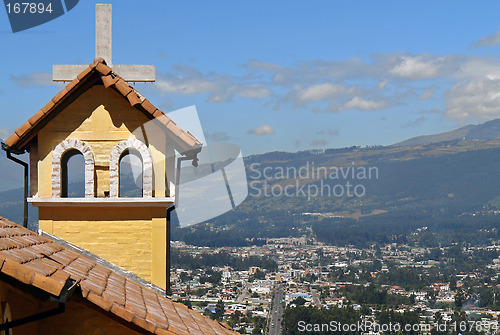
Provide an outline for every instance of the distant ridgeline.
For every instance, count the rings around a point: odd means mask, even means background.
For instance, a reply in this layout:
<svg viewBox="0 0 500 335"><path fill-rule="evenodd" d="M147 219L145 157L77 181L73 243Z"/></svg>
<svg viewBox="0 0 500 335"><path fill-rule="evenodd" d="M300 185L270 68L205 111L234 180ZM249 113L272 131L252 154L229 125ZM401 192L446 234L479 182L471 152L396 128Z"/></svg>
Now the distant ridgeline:
<svg viewBox="0 0 500 335"><path fill-rule="evenodd" d="M453 140L444 142L406 146L330 149L319 152L306 151L295 153L273 152L245 158L249 188L249 195L246 201L234 210L200 225L183 229L173 226L171 239L184 241L189 244L208 246L239 246L265 243L265 239L313 234L317 240L340 245L352 244L362 246L377 243L398 242L430 246L465 241L475 244L482 244L499 238L500 214L500 140ZM22 189L0 193L0 215L18 222L22 221ZM35 211L30 211L30 223L36 223ZM134 192L135 184L130 179L130 192Z"/></svg>

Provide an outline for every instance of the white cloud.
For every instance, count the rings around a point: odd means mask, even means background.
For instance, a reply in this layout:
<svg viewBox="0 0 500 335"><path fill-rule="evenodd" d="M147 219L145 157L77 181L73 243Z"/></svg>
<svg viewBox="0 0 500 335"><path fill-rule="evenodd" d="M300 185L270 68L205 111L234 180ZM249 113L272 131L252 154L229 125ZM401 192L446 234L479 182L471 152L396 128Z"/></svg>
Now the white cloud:
<svg viewBox="0 0 500 335"><path fill-rule="evenodd" d="M275 131L271 125L262 125L248 131L249 134L262 135L274 135L275 133Z"/></svg>
<svg viewBox="0 0 500 335"><path fill-rule="evenodd" d="M241 97L248 98L263 98L268 97L272 95L272 92L268 89L261 85L239 85L235 90L237 95Z"/></svg>
<svg viewBox="0 0 500 335"><path fill-rule="evenodd" d="M420 100L427 100L433 98L433 102L442 99L447 103L447 109L440 111L447 117L457 119L492 114L496 107L487 107L490 100L495 101L493 92L484 98L485 92L466 90L468 83L472 86L481 84L487 89L500 78L500 57L483 56L416 54L394 52L390 53L371 55L369 59L352 58L344 60L326 60L304 61L287 66L254 60L245 65L244 72L240 76L216 73L205 73L188 66L175 66L170 74L159 74L156 86L161 92L189 95L206 95L206 100L215 103L224 103L230 101L236 97L248 99L261 99L266 106L272 106L276 109L288 108L305 109L315 112L331 112L338 113L353 110L369 111L398 106L410 107ZM261 128L259 134L269 134ZM459 99L465 105L461 106L456 103ZM427 86L422 89L422 79ZM441 92L449 90L443 97ZM479 104L477 109L473 104Z"/></svg>
<svg viewBox="0 0 500 335"><path fill-rule="evenodd" d="M159 89L164 93L177 93L190 95L191 94L201 94L213 92L217 90L217 83L216 83L204 78L186 78L170 76L170 78L166 79L162 79L158 80L156 84Z"/></svg>
<svg viewBox="0 0 500 335"><path fill-rule="evenodd" d="M53 85L52 76L50 73L33 72L33 73L17 75L12 75L11 77L14 83L22 87L39 86L44 86Z"/></svg>
<svg viewBox="0 0 500 335"><path fill-rule="evenodd" d="M473 47L492 46L500 44L500 30L490 35L483 37L482 38L471 45Z"/></svg>
<svg viewBox="0 0 500 335"><path fill-rule="evenodd" d="M446 103L445 114L448 118L459 120L463 122L469 119L480 121L484 121L500 117L500 79L484 78L480 78L466 82L462 82L455 85L448 91L445 94Z"/></svg>
<svg viewBox="0 0 500 335"><path fill-rule="evenodd" d="M235 96L252 99L259 99L269 97L274 93L262 84L249 81L251 78L246 77L240 78L227 75L221 75L212 73L208 74L204 74L189 66L184 66L178 65L174 67L175 74L159 74L155 86L162 94L169 94L173 93L187 95L208 95L207 101L217 103L221 103L229 101Z"/></svg>
<svg viewBox="0 0 500 335"><path fill-rule="evenodd" d="M500 76L500 65L497 58L489 57L473 57L461 60L458 68L452 75L453 77L461 79L466 78L492 77Z"/></svg>
<svg viewBox="0 0 500 335"><path fill-rule="evenodd" d="M402 57L401 62L389 71L389 73L397 77L412 79L426 79L433 78L439 75L444 62L446 61L446 57L431 58L427 58L419 55L414 57L410 56Z"/></svg>
<svg viewBox="0 0 500 335"><path fill-rule="evenodd" d="M296 94L297 99L304 102L309 101L318 101L335 96L347 93L353 89L348 89L342 85L335 83L321 83L323 84L313 85L304 89L299 90Z"/></svg>
<svg viewBox="0 0 500 335"><path fill-rule="evenodd" d="M357 96L351 100L338 109L338 111L350 110L351 109L356 109L364 111L371 110L375 110L380 109L386 107L388 105L386 101L381 101L365 100Z"/></svg>

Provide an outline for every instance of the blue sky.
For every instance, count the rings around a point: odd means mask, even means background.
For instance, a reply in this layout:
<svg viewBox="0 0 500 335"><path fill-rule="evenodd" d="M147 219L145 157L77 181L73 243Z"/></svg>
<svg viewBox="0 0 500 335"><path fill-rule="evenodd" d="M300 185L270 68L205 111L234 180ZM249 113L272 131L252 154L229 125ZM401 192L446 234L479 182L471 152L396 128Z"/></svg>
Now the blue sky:
<svg viewBox="0 0 500 335"><path fill-rule="evenodd" d="M158 1L107 1L113 5L113 64L156 64L157 83L136 84L136 88L157 106L167 112L192 105L196 106L208 141L224 141L238 144L245 155L277 150L295 151L316 148L330 148L357 145L387 145L415 136L447 131L469 123L478 123L500 117L500 25L498 18L500 3L493 1L480 2L432 1L405 2L397 1ZM0 70L0 137L5 138L52 98L63 86L50 82L52 64L89 64L94 57L94 1L82 0L72 11L50 22L22 32L12 34L5 10L0 15L0 36L3 48Z"/></svg>

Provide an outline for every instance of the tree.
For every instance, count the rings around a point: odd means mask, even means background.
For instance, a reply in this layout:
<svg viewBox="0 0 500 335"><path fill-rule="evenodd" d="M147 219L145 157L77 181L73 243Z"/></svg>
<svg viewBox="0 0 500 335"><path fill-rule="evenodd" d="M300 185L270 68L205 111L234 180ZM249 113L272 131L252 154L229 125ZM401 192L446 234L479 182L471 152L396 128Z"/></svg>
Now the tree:
<svg viewBox="0 0 500 335"><path fill-rule="evenodd" d="M479 298L479 306L484 307L488 307L493 305L494 300L494 296L492 290L489 288L483 288L480 293Z"/></svg>
<svg viewBox="0 0 500 335"><path fill-rule="evenodd" d="M369 307L369 305L365 304L363 304L360 310L360 313L363 315L371 315L371 311Z"/></svg>
<svg viewBox="0 0 500 335"><path fill-rule="evenodd" d="M224 316L225 306L223 302L219 299L216 305L215 310L215 318L218 320L222 320L223 316Z"/></svg>
<svg viewBox="0 0 500 335"><path fill-rule="evenodd" d="M409 298L409 301L411 305L414 305L416 301L415 296L415 294L411 294Z"/></svg>
<svg viewBox="0 0 500 335"><path fill-rule="evenodd" d="M462 307L464 302L465 298L463 291L459 290L455 296L455 307L459 310L461 310Z"/></svg>
<svg viewBox="0 0 500 335"><path fill-rule="evenodd" d="M296 298L292 301L291 302L290 304L295 304L297 306L303 306L306 302L306 300L302 297L298 297Z"/></svg>
<svg viewBox="0 0 500 335"><path fill-rule="evenodd" d="M450 280L450 290L456 290L457 286L457 280L456 276L452 276Z"/></svg>
<svg viewBox="0 0 500 335"><path fill-rule="evenodd" d="M253 334L257 335L262 333L262 330L260 326L258 325L253 329L252 334L255 335Z"/></svg>

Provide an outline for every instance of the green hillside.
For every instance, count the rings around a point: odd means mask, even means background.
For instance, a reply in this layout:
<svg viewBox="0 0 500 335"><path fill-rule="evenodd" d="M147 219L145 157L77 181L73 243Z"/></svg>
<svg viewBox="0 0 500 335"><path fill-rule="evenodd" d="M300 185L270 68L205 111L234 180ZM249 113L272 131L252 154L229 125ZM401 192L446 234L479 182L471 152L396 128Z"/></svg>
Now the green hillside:
<svg viewBox="0 0 500 335"><path fill-rule="evenodd" d="M322 153L310 152L288 153L276 152L246 158L247 175L251 184L249 197L243 204L232 211L198 226L175 230L174 236L189 243L205 245L226 245L259 243L261 238L310 235L320 240L341 245L349 244L384 243L396 240L407 241L409 236L420 230L428 243L452 243L455 238L468 239L475 243L482 243L484 235L476 233L481 229L494 230L489 238L496 238L497 218L495 210L500 209L500 141L452 141L433 144L400 148L393 147L353 148L327 150ZM348 183L353 187L360 184L364 191L362 196L327 193L328 188L340 190ZM316 174L311 171L337 171L332 175ZM298 171L306 166L309 172L298 176ZM361 172L372 168L371 178ZM288 186L289 193L279 195ZM303 185L304 193L297 191ZM293 171L297 172L297 178L293 178Z"/></svg>
<svg viewBox="0 0 500 335"><path fill-rule="evenodd" d="M395 241L425 245L434 245L461 242L480 244L496 239L500 221L500 141L464 141L457 140L431 144L402 147L354 147L321 151L307 151L294 153L274 152L245 158L250 193L245 202L234 210L202 224L181 229L173 223L172 237L190 244L212 246L236 246L265 243L264 239L308 235L318 240L339 245L353 244L362 245ZM0 215L22 223L22 188L0 193ZM124 193L129 196L137 195L137 188L130 179L123 182ZM37 221L36 209L30 209L30 225L35 230ZM71 189L82 192L84 183L71 183Z"/></svg>

